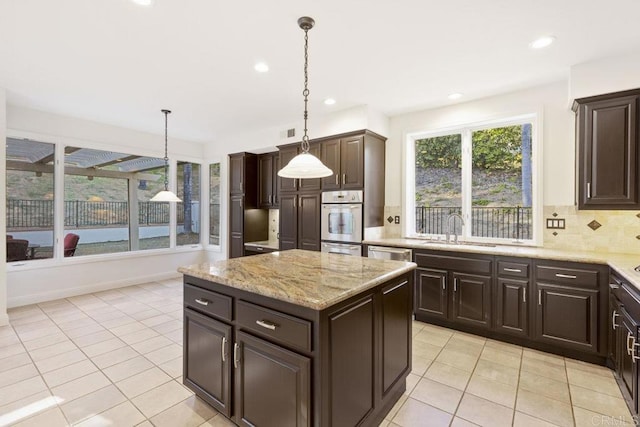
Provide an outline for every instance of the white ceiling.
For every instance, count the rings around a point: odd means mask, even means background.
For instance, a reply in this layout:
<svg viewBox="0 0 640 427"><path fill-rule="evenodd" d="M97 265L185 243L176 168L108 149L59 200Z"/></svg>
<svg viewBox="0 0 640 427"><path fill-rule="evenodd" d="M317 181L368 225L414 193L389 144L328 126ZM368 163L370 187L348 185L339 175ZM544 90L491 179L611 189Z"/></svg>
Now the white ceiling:
<svg viewBox="0 0 640 427"><path fill-rule="evenodd" d="M497 0L256 0L234 1L206 0L156 0L151 8L140 7L127 0L0 0L0 87L6 87L10 103L159 134L163 131L162 107L174 110L169 123L172 136L199 141L223 141L226 134L295 122L302 116L303 32L297 26L297 18L306 14L316 19L316 27L310 31L310 118L331 111L364 104L390 115L452 103L446 97L454 91L466 94L459 102L566 78L570 65L640 49L639 0ZM547 50L535 51L526 47L535 37L553 33L558 41ZM271 71L258 75L252 67L257 60L267 61ZM327 97L337 98L337 104L329 108L320 102Z"/></svg>

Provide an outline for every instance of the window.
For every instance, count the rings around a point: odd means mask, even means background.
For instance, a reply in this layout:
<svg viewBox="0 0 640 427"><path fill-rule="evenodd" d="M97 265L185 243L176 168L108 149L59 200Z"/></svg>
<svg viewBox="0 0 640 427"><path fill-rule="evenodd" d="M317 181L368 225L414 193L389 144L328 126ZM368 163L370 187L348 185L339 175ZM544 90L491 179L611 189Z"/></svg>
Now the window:
<svg viewBox="0 0 640 427"><path fill-rule="evenodd" d="M183 201L177 203L177 245L191 245L200 243L200 165L188 162L178 162L177 169L177 196Z"/></svg>
<svg viewBox="0 0 640 427"><path fill-rule="evenodd" d="M210 195L209 218L210 216L209 225L210 229L209 238L209 243L212 245L220 245L220 163L214 163L209 165Z"/></svg>
<svg viewBox="0 0 640 427"><path fill-rule="evenodd" d="M409 216L413 216L408 234L413 235L441 236L449 231L471 240L511 241L534 241L535 172L533 166L535 119L533 115L484 125L463 127L443 132L423 133L409 137L408 158L409 172L407 206ZM459 220L457 213L464 221Z"/></svg>
<svg viewBox="0 0 640 427"><path fill-rule="evenodd" d="M168 231L169 221L169 203L148 202L150 198L163 188L163 159L139 156L107 151L75 147L65 147L64 190L64 220L65 256L79 256L123 252L135 250L164 248L169 247ZM71 235L76 235L75 244L66 242ZM74 248L67 247L70 243Z"/></svg>
<svg viewBox="0 0 640 427"><path fill-rule="evenodd" d="M55 148L53 144L21 139L7 138L6 143L6 216L7 246L7 262L47 258L53 258L54 248L54 159Z"/></svg>

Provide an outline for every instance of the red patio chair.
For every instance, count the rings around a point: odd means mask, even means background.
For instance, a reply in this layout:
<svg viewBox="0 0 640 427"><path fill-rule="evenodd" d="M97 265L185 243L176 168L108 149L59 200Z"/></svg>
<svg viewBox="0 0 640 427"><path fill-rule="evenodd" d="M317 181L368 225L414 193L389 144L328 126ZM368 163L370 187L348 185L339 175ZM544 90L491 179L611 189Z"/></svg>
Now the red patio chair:
<svg viewBox="0 0 640 427"><path fill-rule="evenodd" d="M69 257L74 256L79 239L79 235L72 233L67 233L64 238L64 257Z"/></svg>

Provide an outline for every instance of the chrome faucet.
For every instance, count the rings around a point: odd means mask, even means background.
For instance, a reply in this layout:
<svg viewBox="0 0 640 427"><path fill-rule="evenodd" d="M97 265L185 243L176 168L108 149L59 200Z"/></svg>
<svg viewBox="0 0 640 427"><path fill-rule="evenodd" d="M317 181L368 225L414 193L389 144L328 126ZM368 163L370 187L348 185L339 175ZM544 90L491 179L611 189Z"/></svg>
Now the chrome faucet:
<svg viewBox="0 0 640 427"><path fill-rule="evenodd" d="M451 231L451 221L453 218L453 228L454 240L454 244L458 244L458 236L456 232L455 231L455 218L459 218L461 222L461 226L465 225L463 217L460 214L456 213L451 213L447 218L446 239L446 243L449 243L450 239Z"/></svg>

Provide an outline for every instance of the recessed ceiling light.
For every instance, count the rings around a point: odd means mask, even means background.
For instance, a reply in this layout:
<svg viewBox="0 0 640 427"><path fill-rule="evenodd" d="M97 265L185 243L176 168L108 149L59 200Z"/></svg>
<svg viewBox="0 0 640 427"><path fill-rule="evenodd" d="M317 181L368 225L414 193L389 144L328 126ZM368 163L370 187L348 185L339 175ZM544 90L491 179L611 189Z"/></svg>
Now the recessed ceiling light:
<svg viewBox="0 0 640 427"><path fill-rule="evenodd" d="M555 37L551 36L546 36L538 38L529 44L529 47L533 49L541 49L549 46L555 41Z"/></svg>
<svg viewBox="0 0 640 427"><path fill-rule="evenodd" d="M332 98L328 98L324 100L324 104L327 105L334 105L336 102L336 100Z"/></svg>
<svg viewBox="0 0 640 427"><path fill-rule="evenodd" d="M453 93L447 96L451 100L455 100L459 99L464 95L460 93Z"/></svg>
<svg viewBox="0 0 640 427"><path fill-rule="evenodd" d="M151 6L153 2L153 0L130 0L134 3L141 6Z"/></svg>
<svg viewBox="0 0 640 427"><path fill-rule="evenodd" d="M266 63L262 62L259 62L255 64L254 68L257 72L264 73L269 71L269 67Z"/></svg>

